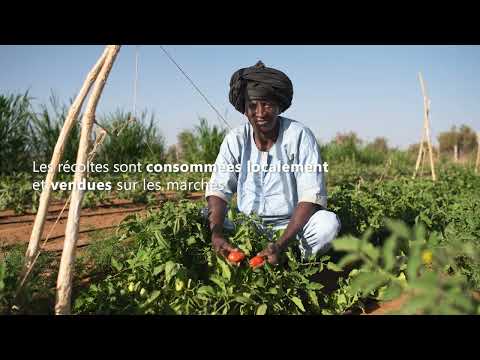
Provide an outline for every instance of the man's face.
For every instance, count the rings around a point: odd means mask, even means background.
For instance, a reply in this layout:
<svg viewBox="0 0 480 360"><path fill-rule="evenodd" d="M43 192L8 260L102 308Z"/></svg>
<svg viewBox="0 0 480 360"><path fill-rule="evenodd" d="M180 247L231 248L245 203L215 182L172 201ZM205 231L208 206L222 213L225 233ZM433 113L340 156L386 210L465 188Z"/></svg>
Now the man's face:
<svg viewBox="0 0 480 360"><path fill-rule="evenodd" d="M251 125L258 131L262 133L266 133L270 132L275 129L276 125L278 121L277 117L279 113L279 106L272 102L261 100L251 100L246 102L245 113Z"/></svg>

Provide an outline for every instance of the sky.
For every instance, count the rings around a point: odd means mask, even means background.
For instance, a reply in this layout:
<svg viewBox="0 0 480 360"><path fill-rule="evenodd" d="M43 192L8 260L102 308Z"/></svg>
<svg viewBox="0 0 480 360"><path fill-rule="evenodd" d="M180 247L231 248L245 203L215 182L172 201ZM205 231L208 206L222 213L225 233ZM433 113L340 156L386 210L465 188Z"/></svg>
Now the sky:
<svg viewBox="0 0 480 360"><path fill-rule="evenodd" d="M380 136L387 138L389 145L402 148L420 141L423 127L423 100L417 72L422 72L431 102L431 128L434 144L439 133L448 130L454 125L465 124L480 132L480 46L380 45L369 46L359 45L326 46L320 45L263 46L231 45L169 45L164 47L233 127L243 124L247 119L235 110L228 100L230 76L239 68L252 66L259 60L286 73L292 81L294 88L292 106L282 115L301 122L310 128L322 143L330 141L337 133L354 131L366 142ZM138 50L137 111L146 110L155 114L155 120L168 145L175 143L177 134L184 129L191 129L199 123L199 117L206 117L211 124L224 124L212 109L157 45L124 45L121 49L112 69L97 109L97 117L117 110L132 111L134 99L135 55ZM105 48L98 45L13 46L0 44L0 94L23 93L28 90L35 104L47 103L52 92L64 103L75 97L89 71Z"/></svg>

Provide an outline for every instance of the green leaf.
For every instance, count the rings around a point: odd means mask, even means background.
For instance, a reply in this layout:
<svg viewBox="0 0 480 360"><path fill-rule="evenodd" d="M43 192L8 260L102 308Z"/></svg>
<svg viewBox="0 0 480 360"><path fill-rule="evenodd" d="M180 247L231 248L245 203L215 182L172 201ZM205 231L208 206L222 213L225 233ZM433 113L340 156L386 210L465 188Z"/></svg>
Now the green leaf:
<svg viewBox="0 0 480 360"><path fill-rule="evenodd" d="M428 215L422 212L419 216L422 221L429 227L431 227L432 223L431 219L428 216Z"/></svg>
<svg viewBox="0 0 480 360"><path fill-rule="evenodd" d="M252 300L246 297L241 295L237 295L234 300L235 301L244 304L254 304L256 303Z"/></svg>
<svg viewBox="0 0 480 360"><path fill-rule="evenodd" d="M319 268L315 268L315 267L313 268L304 270L303 272L304 276L309 277L310 277L315 274L321 271L321 269Z"/></svg>
<svg viewBox="0 0 480 360"><path fill-rule="evenodd" d="M388 277L384 274L376 272L362 272L355 276L352 280L351 285L352 291L356 292L360 291L364 296L367 295L382 285L387 281L388 281Z"/></svg>
<svg viewBox="0 0 480 360"><path fill-rule="evenodd" d="M437 293L440 289L438 282L438 279L436 274L432 272L426 272L420 276L410 281L409 282L410 286L413 288L421 290L423 292L427 292L431 294Z"/></svg>
<svg viewBox="0 0 480 360"><path fill-rule="evenodd" d="M392 270L395 263L395 255L394 253L396 245L396 240L394 236L390 236L385 242L383 246L382 253L383 260L384 264L384 268L387 272L388 271Z"/></svg>
<svg viewBox="0 0 480 360"><path fill-rule="evenodd" d="M353 253L345 256L340 260L338 264L337 263L338 268L342 269L348 265L349 265L359 260L359 255L355 253ZM328 269L328 265L327 263L327 267Z"/></svg>
<svg viewBox="0 0 480 360"><path fill-rule="evenodd" d="M410 239L411 236L410 231L403 221L388 219L386 221L386 225L393 233L399 237L402 237L406 239Z"/></svg>
<svg viewBox="0 0 480 360"><path fill-rule="evenodd" d="M379 250L370 243L369 243L362 245L361 251L367 255L373 262L377 262L379 255Z"/></svg>
<svg viewBox="0 0 480 360"><path fill-rule="evenodd" d="M153 275L155 276L162 272L165 268L165 264L161 264L161 265L155 267L153 271Z"/></svg>
<svg viewBox="0 0 480 360"><path fill-rule="evenodd" d="M0 262L0 291L2 291L5 287L4 279L5 277L5 269L6 267L4 263L2 262Z"/></svg>
<svg viewBox="0 0 480 360"><path fill-rule="evenodd" d="M347 303L347 299L345 295L346 294L339 294L337 298L336 299L336 304L339 305L346 305Z"/></svg>
<svg viewBox="0 0 480 360"><path fill-rule="evenodd" d="M311 302L316 308L319 308L319 305L318 298L315 292L311 290L307 290L309 291L307 292Z"/></svg>
<svg viewBox="0 0 480 360"><path fill-rule="evenodd" d="M405 288L408 284L406 277L404 273L405 272L400 272L400 274L395 278L398 279L400 285Z"/></svg>
<svg viewBox="0 0 480 360"><path fill-rule="evenodd" d="M231 272L229 266L229 265L219 258L218 257L218 262L221 268L222 272L222 277L223 277L228 280L232 279L231 278Z"/></svg>
<svg viewBox="0 0 480 360"><path fill-rule="evenodd" d="M232 208L231 207L228 211L227 216L227 218L231 221L235 220L234 219L235 214Z"/></svg>
<svg viewBox="0 0 480 360"><path fill-rule="evenodd" d="M149 298L148 297L147 303L150 303L157 299L160 295L162 293L158 290L154 290L156 291L153 291Z"/></svg>
<svg viewBox="0 0 480 360"><path fill-rule="evenodd" d="M425 227L422 225L424 224L417 224L414 229L415 239L418 240L425 240L426 238L426 234Z"/></svg>
<svg viewBox="0 0 480 360"><path fill-rule="evenodd" d="M409 281L416 279L418 271L421 265L421 261L420 254L418 253L414 253L413 255L412 253L408 259L407 268L407 276Z"/></svg>
<svg viewBox="0 0 480 360"><path fill-rule="evenodd" d="M268 304L262 304L260 305L259 305L256 311L256 315L265 315L267 311L268 306L266 305Z"/></svg>
<svg viewBox="0 0 480 360"><path fill-rule="evenodd" d="M178 267L177 264L172 261L167 261L165 264L165 276L167 284L174 276L175 276L178 271Z"/></svg>
<svg viewBox="0 0 480 360"><path fill-rule="evenodd" d="M226 291L226 287L223 278L220 277L214 274L209 277L210 280L218 286L225 292Z"/></svg>
<svg viewBox="0 0 480 360"><path fill-rule="evenodd" d="M290 269L294 271L298 269L299 267L299 266L296 260L291 260L293 261L288 261L288 265L290 268Z"/></svg>
<svg viewBox="0 0 480 360"><path fill-rule="evenodd" d="M257 281L254 283L259 287L264 287L265 285L265 281L263 276L261 277L259 277Z"/></svg>
<svg viewBox="0 0 480 360"><path fill-rule="evenodd" d="M268 291L269 294L274 294L274 295L278 294L278 292L277 288L273 287L271 287Z"/></svg>
<svg viewBox="0 0 480 360"><path fill-rule="evenodd" d="M361 239L361 243L363 243L364 244L369 242L371 237L373 233L373 229L370 227L362 234Z"/></svg>
<svg viewBox="0 0 480 360"><path fill-rule="evenodd" d="M165 239L159 232L155 232L154 235L156 239L160 249L168 249L170 248L169 244Z"/></svg>
<svg viewBox="0 0 480 360"><path fill-rule="evenodd" d="M211 286L205 285L198 288L197 292L199 295L210 296L215 296L215 291Z"/></svg>
<svg viewBox="0 0 480 360"><path fill-rule="evenodd" d="M402 287L398 282L394 281L392 281L392 282L379 290L379 294L378 299L379 299L383 301L389 301L397 298L401 295L403 291Z"/></svg>
<svg viewBox="0 0 480 360"><path fill-rule="evenodd" d="M121 271L123 267L116 259L112 257L111 259L112 267L119 272Z"/></svg>
<svg viewBox="0 0 480 360"><path fill-rule="evenodd" d="M334 263L332 262L328 262L327 265L327 269L335 272L339 272L343 271L343 269Z"/></svg>
<svg viewBox="0 0 480 360"><path fill-rule="evenodd" d="M360 244L360 239L356 238L352 236L343 236L345 237L338 238L332 241L332 243L334 250L339 251L346 251L355 252L359 250Z"/></svg>
<svg viewBox="0 0 480 360"><path fill-rule="evenodd" d="M196 240L194 236L190 236L187 240L187 245L189 245L190 246L195 244L196 242Z"/></svg>
<svg viewBox="0 0 480 360"><path fill-rule="evenodd" d="M301 299L295 296L294 296L290 298L299 309L303 312L305 312L305 309L301 300Z"/></svg>
<svg viewBox="0 0 480 360"><path fill-rule="evenodd" d="M307 289L310 290L320 290L325 287L323 286L325 285L319 284L321 283L309 282L311 283L307 284Z"/></svg>

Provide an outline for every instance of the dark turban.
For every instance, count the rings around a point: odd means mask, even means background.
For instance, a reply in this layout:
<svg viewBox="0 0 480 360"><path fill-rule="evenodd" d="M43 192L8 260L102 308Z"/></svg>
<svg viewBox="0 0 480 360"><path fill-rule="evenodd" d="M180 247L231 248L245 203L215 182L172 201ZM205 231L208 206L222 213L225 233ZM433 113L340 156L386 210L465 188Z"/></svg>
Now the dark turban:
<svg viewBox="0 0 480 360"><path fill-rule="evenodd" d="M290 107L293 95L293 86L291 81L285 73L275 69L266 67L260 60L255 66L240 69L233 74L230 83L229 101L240 113L245 113L245 103L247 99L252 100L262 100L276 102L280 107L280 112L283 112Z"/></svg>

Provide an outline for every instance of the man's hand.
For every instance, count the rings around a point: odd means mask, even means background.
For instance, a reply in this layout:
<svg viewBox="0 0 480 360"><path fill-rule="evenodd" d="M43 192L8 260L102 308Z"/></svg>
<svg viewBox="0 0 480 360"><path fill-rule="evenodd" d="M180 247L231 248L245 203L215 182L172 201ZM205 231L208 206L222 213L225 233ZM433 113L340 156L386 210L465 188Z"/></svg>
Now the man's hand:
<svg viewBox="0 0 480 360"><path fill-rule="evenodd" d="M215 251L220 255L226 258L229 254L232 251L236 249L228 243L222 236L218 235L213 235L212 238L212 244Z"/></svg>
<svg viewBox="0 0 480 360"><path fill-rule="evenodd" d="M229 263L233 265L238 266L240 265L240 261L239 263L233 263L228 260L228 256L230 252L235 251L240 251L239 249L235 248L226 241L223 236L217 235L219 234L215 234L213 235L212 236L212 244L214 249L216 253L225 258L225 260Z"/></svg>
<svg viewBox="0 0 480 360"><path fill-rule="evenodd" d="M230 245L225 239L223 233L223 225L225 217L227 203L222 199L216 196L209 196L207 200L208 201L209 215L209 219L210 229L212 233L212 244L214 249L216 253L225 258L228 263L239 266L241 262L237 263L233 263L228 260L228 256L230 252L235 250L239 250Z"/></svg>
<svg viewBox="0 0 480 360"><path fill-rule="evenodd" d="M278 245L274 243L270 243L265 249L256 255L267 259L268 262L273 265L278 265L279 263L280 258L281 250Z"/></svg>

